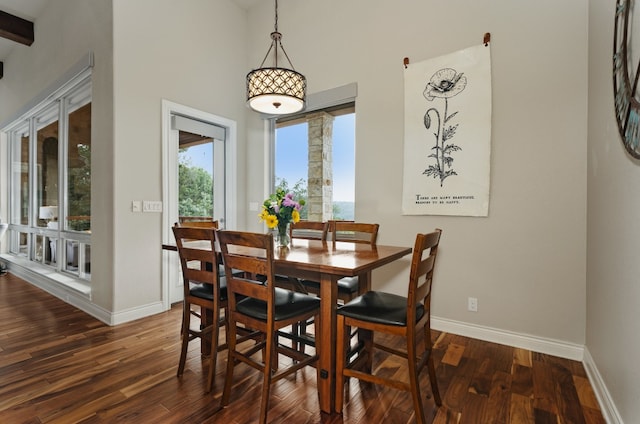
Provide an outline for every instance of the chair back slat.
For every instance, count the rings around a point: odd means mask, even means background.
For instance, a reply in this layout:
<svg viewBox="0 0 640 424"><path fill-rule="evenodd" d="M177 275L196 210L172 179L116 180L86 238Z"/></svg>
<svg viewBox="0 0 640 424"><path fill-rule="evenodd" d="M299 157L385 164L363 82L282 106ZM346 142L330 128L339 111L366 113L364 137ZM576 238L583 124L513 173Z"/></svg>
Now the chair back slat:
<svg viewBox="0 0 640 424"><path fill-rule="evenodd" d="M366 223L349 221L333 220L329 222L328 235L334 242L339 241L344 242L363 243L372 245L376 245L379 226L379 224Z"/></svg>
<svg viewBox="0 0 640 424"><path fill-rule="evenodd" d="M223 258L227 283L227 289L230 309L235 310L236 295L248 296L266 301L273 298L274 285L273 262L273 237L271 233L265 234L234 231L219 231L218 238Z"/></svg>
<svg viewBox="0 0 640 424"><path fill-rule="evenodd" d="M425 260L421 261L418 269L418 273L419 277L416 285L416 301L419 302L430 294L431 288L432 279L431 272L434 266L435 260L435 256L429 255Z"/></svg>
<svg viewBox="0 0 640 424"><path fill-rule="evenodd" d="M180 226L208 227L213 226L214 228L218 228L218 221L213 219L213 217L201 216L180 216L178 221Z"/></svg>
<svg viewBox="0 0 640 424"><path fill-rule="evenodd" d="M293 239L322 240L326 240L329 225L328 222L299 220L299 222L290 224L290 238Z"/></svg>
<svg viewBox="0 0 640 424"><path fill-rule="evenodd" d="M437 229L429 234L417 234L412 259L407 300L407 323L415 325L416 305L422 303L425 308L425 316L428 320L430 313L430 298L432 281L439 244L441 230Z"/></svg>
<svg viewBox="0 0 640 424"><path fill-rule="evenodd" d="M179 255L184 283L183 284L185 296L189 294L189 282L211 284L214 290L214 296L217 296L219 292L218 275L218 268L212 264L217 264L217 255L215 250L216 232L215 228L204 228L182 227L176 225L172 227Z"/></svg>

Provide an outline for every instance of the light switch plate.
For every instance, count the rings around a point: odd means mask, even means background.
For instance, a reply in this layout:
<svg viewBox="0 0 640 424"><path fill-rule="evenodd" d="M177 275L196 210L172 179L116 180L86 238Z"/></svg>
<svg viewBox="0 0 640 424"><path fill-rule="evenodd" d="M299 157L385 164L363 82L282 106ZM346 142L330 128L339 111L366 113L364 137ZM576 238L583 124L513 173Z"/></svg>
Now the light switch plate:
<svg viewBox="0 0 640 424"><path fill-rule="evenodd" d="M143 203L143 212L162 212L162 202L160 201L152 201L144 200Z"/></svg>

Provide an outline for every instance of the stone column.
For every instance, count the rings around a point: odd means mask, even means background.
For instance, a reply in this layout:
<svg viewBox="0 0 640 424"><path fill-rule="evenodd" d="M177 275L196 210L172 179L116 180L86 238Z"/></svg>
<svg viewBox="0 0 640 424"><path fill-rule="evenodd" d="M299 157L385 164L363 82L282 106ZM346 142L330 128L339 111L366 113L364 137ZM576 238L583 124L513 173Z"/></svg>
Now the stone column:
<svg viewBox="0 0 640 424"><path fill-rule="evenodd" d="M332 162L332 130L334 117L326 112L318 112L307 116L308 128L308 196L307 200L308 220L313 221L326 221L333 218L332 195L333 191Z"/></svg>

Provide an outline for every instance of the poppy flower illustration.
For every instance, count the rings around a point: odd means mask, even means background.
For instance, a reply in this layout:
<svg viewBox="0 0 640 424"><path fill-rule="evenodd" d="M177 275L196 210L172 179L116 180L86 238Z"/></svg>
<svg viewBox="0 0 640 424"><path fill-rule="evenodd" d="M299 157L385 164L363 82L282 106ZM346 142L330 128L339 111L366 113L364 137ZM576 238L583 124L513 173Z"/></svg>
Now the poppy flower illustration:
<svg viewBox="0 0 640 424"><path fill-rule="evenodd" d="M458 73L454 68L443 68L434 73L423 92L424 97L430 102L440 98L445 102L442 112L435 107L428 109L424 116L424 125L428 131L432 125L432 114L436 116L437 122L434 134L436 144L431 148L432 152L428 157L434 160L435 164L429 164L422 174L440 179L440 186L442 187L445 179L450 176L458 174L452 167L453 161L452 153L463 149L449 141L454 137L459 124L452 125L448 123L458 112L449 113L449 99L459 94L466 88L467 80L463 73Z"/></svg>
<svg viewBox="0 0 640 424"><path fill-rule="evenodd" d="M435 98L450 98L460 93L466 86L467 80L463 73L457 73L453 68L445 68L435 72L423 93L427 100L431 101Z"/></svg>

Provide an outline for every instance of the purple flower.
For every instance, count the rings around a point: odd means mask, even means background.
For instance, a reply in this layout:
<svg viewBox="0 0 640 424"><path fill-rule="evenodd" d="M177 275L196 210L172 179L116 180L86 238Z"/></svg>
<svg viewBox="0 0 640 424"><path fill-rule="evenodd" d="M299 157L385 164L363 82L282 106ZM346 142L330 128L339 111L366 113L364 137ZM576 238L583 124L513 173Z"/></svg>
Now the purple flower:
<svg viewBox="0 0 640 424"><path fill-rule="evenodd" d="M282 206L289 207L295 207L299 204L297 202L293 200L292 196L294 196L290 193L286 195L282 202Z"/></svg>

